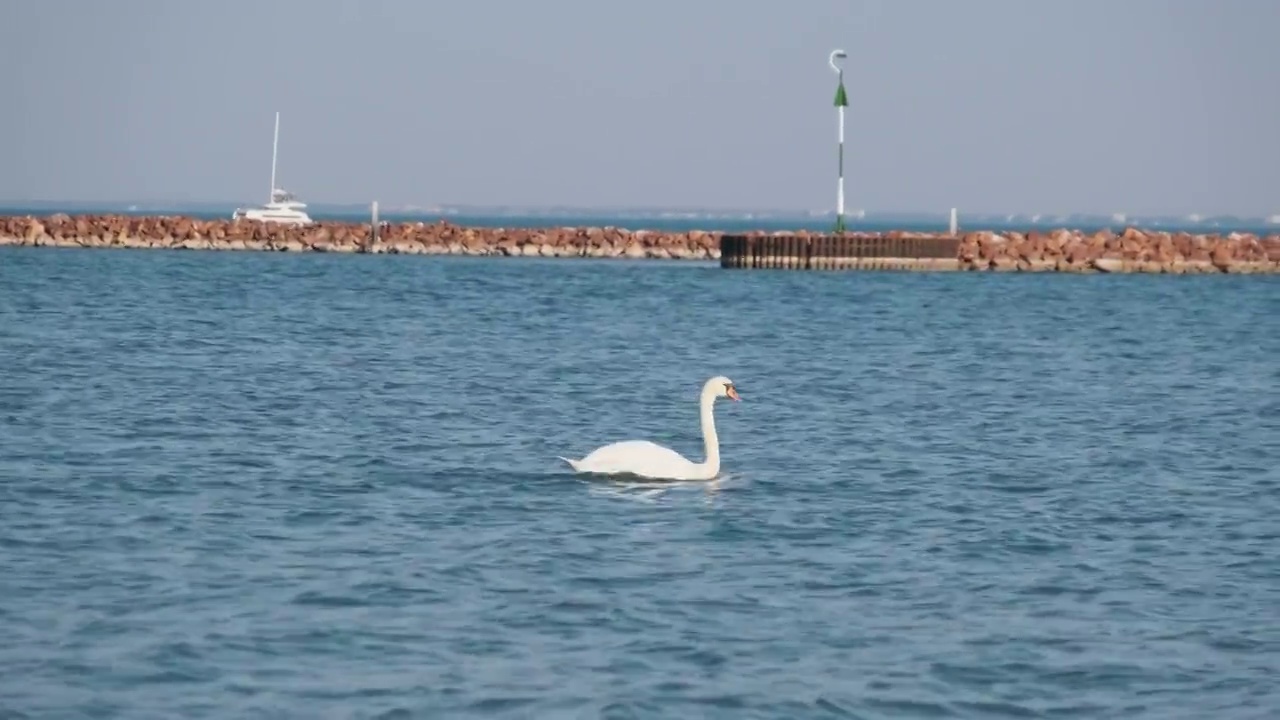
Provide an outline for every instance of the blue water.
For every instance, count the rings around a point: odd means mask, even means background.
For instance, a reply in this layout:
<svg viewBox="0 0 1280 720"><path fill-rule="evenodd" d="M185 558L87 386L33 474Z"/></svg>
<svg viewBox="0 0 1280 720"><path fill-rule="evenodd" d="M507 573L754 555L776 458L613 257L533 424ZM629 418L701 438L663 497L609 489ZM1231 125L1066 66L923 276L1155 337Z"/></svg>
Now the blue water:
<svg viewBox="0 0 1280 720"><path fill-rule="evenodd" d="M8 718L1211 718L1275 718L1280 707L1280 283L1273 277L741 272L695 263L0 248L0 716ZM555 458L628 437L648 437L700 458L695 396L703 379L720 372L736 380L745 401L716 406L726 476L708 485L642 486L573 477Z"/></svg>

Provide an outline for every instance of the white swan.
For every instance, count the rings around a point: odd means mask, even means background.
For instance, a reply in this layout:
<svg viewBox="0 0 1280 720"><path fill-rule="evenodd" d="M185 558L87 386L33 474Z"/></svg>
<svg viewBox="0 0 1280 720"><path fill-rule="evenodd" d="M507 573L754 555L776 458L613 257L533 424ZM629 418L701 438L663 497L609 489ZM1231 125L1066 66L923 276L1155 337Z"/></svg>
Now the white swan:
<svg viewBox="0 0 1280 720"><path fill-rule="evenodd" d="M713 404L717 398L725 397L738 402L740 398L733 382L725 376L717 376L708 380L703 386L700 397L700 419L705 448L705 460L700 463L692 462L673 450L648 441L634 440L618 442L601 447L579 460L560 457L576 471L582 473L617 474L631 474L645 478L667 480L708 480L714 478L720 471L719 443L713 416Z"/></svg>

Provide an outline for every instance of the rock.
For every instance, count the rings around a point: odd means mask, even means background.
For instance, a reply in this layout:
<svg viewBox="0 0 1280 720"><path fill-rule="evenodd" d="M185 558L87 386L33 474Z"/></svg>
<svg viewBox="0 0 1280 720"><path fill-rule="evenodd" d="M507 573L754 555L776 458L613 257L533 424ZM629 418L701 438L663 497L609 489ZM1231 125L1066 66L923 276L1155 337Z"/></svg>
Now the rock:
<svg viewBox="0 0 1280 720"><path fill-rule="evenodd" d="M1234 259L1234 253L1224 244L1217 244L1209 254L1209 261L1216 267L1222 270L1227 270L1233 263Z"/></svg>
<svg viewBox="0 0 1280 720"><path fill-rule="evenodd" d="M1280 262L1280 236L1265 239L1260 242L1265 258L1272 262Z"/></svg>
<svg viewBox="0 0 1280 720"><path fill-rule="evenodd" d="M1113 257L1101 257L1092 260L1092 267L1100 272L1109 273L1117 273L1124 272L1126 269L1124 260Z"/></svg>
<svg viewBox="0 0 1280 720"><path fill-rule="evenodd" d="M1001 236L996 235L992 233L981 233L978 240L979 257L985 260L993 260L1004 255L1008 240Z"/></svg>

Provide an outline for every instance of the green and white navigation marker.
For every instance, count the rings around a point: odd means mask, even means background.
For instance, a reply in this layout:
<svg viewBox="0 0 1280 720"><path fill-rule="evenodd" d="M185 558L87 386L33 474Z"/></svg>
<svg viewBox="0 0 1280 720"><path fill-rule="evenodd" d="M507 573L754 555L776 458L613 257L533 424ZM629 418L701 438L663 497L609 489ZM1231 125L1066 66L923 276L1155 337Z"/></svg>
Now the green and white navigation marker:
<svg viewBox="0 0 1280 720"><path fill-rule="evenodd" d="M848 105L846 92L843 82L843 73L836 61L847 57L844 50L834 50L829 57L829 64L838 77L838 85L834 101L838 114L838 156L837 211L837 216L835 229L837 233L843 233L845 229L844 222L844 189L843 166L844 118L844 109Z"/></svg>

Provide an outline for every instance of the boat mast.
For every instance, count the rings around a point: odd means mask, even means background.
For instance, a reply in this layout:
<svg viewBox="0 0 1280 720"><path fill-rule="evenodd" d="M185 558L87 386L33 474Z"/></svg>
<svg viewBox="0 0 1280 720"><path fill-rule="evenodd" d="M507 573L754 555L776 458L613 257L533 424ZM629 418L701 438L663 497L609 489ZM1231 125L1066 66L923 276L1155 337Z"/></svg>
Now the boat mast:
<svg viewBox="0 0 1280 720"><path fill-rule="evenodd" d="M271 170L271 188L268 202L274 202L276 187L276 165L278 144L279 124L279 111L276 111L275 118L275 127L273 139L272 172Z"/></svg>

